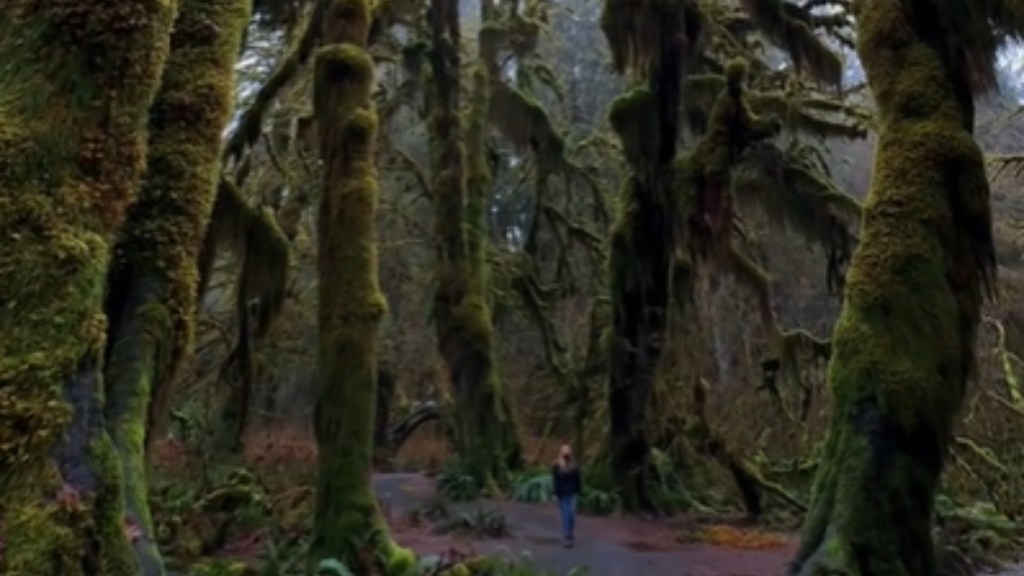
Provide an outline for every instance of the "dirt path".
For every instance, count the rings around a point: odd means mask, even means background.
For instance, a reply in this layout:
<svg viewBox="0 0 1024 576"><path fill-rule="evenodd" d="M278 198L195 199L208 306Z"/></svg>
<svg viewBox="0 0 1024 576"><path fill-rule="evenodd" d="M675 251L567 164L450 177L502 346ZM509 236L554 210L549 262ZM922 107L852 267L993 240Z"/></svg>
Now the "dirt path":
<svg viewBox="0 0 1024 576"><path fill-rule="evenodd" d="M782 575L793 552L793 543L767 550L743 550L704 544L684 544L677 542L674 527L668 522L649 522L628 518L602 518L580 517L577 522L577 545L571 549L562 548L557 510L553 505L532 505L495 501L465 505L461 509L487 508L500 510L505 514L511 533L510 537L497 540L458 541L430 535L403 525L401 519L428 500L433 492L433 483L428 479L418 474L382 474L375 477L375 488L395 527L395 535L400 543L422 553L438 553L453 546L466 551L528 556L540 567L562 575L576 567L585 566L587 576L777 576Z"/></svg>

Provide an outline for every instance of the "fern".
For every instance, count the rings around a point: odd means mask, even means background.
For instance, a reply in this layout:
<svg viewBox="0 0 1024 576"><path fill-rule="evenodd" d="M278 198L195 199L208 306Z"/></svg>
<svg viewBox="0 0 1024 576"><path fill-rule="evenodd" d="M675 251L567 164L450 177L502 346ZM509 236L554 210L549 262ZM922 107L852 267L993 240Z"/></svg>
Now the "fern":
<svg viewBox="0 0 1024 576"><path fill-rule="evenodd" d="M520 477L516 483L512 486L511 496L514 501L524 503L536 504L551 501L554 497L554 491L552 479L548 473L535 473L527 476Z"/></svg>
<svg viewBox="0 0 1024 576"><path fill-rule="evenodd" d="M332 558L321 560L318 565L315 572L316 576L356 576L353 572L339 560Z"/></svg>

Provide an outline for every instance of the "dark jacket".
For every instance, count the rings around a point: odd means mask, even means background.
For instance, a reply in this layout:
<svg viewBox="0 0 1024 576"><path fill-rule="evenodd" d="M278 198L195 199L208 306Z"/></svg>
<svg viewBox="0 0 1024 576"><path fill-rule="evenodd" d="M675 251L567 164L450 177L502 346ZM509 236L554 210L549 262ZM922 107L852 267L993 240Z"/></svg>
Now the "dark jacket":
<svg viewBox="0 0 1024 576"><path fill-rule="evenodd" d="M556 497L560 499L566 497L577 496L581 491L581 474L578 466L574 465L568 468L562 468L557 463L552 466L552 477L554 493Z"/></svg>

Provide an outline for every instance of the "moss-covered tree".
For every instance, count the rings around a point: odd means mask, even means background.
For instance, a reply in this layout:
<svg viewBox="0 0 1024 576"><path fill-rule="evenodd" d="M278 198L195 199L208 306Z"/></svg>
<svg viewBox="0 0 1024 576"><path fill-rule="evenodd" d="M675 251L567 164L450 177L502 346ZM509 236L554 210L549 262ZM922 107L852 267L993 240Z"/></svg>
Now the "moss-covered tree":
<svg viewBox="0 0 1024 576"><path fill-rule="evenodd" d="M4 230L4 249L0 254L0 413L0 514L6 535L3 574L131 575L139 572L125 530L121 465L105 427L101 367L106 335L103 299L112 246L138 187L146 156L145 115L162 77L176 4L173 0L63 1L13 0L0 7L0 53L4 54L5 70L0 79L0 229Z"/></svg>
<svg viewBox="0 0 1024 576"><path fill-rule="evenodd" d="M455 0L431 0L429 14L429 25L432 44L429 59L432 76L429 127L434 175L431 186L438 246L439 276L434 308L440 351L447 365L455 396L456 437L459 454L482 484L491 487L507 478L509 466L518 463L519 456L517 431L502 394L502 388L495 363L493 326L489 304L485 196L490 180L478 149L471 166L467 158L461 114L461 74L459 9ZM474 113L471 133L477 145L485 139L484 107ZM486 69L479 68L475 75L476 95L486 98L488 85Z"/></svg>
<svg viewBox="0 0 1024 576"><path fill-rule="evenodd" d="M312 573L323 559L338 559L357 574L396 573L413 562L412 553L398 548L392 543L372 490L372 454L377 384L378 326L387 306L379 287L376 224L378 189L375 148L378 120L371 96L374 83L374 63L367 49L371 20L370 3L366 0L334 0L329 3L320 22L320 38L323 43L315 55L314 107L323 171L323 185L318 226L319 316L319 350L317 399L314 423L320 458L315 517L309 560Z"/></svg>
<svg viewBox="0 0 1024 576"><path fill-rule="evenodd" d="M611 422L609 432L611 465L624 507L631 510L649 506L645 481L649 444L643 423L665 339L673 257L680 226L675 220L674 168L679 132L682 80L685 68L693 63L702 27L702 16L694 2L664 2L652 0L639 3L607 0L600 22L612 51L616 71L633 73L645 82L614 102L611 119L630 167L630 176L621 196L620 217L612 231L609 270L612 312L608 399Z"/></svg>
<svg viewBox="0 0 1024 576"><path fill-rule="evenodd" d="M957 414L973 364L973 350L983 294L993 281L994 261L988 187L983 156L973 138L974 94L993 86L995 50L1002 37L1021 33L1024 15L1018 2L932 2L909 0L859 0L853 5L857 22L857 48L878 108L879 136L870 193L865 207L860 240L847 277L843 309L834 331L829 378L833 407L830 431L814 489L812 504L792 573L903 576L937 575L931 527L935 494Z"/></svg>
<svg viewBox="0 0 1024 576"><path fill-rule="evenodd" d="M147 165L137 202L132 207L114 254L107 295L108 347L105 370L106 403L105 412L109 433L120 455L125 484L126 521L138 528L132 541L145 575L164 572L153 540L153 526L146 500L145 441L150 425L149 409L162 409L159 403L152 407L150 399L165 395L192 343L198 273L197 259L210 215L219 174L221 135L232 110L234 67L243 31L248 22L247 0L182 0L171 39L171 51L164 70L161 86L149 111L149 143Z"/></svg>
<svg viewBox="0 0 1024 576"><path fill-rule="evenodd" d="M797 73L803 70L831 85L841 79L841 63L814 33L815 26L840 26L842 18L819 20L804 7L778 0L739 3L744 7L723 3L606 0L601 26L609 43L616 69L639 80L639 85L612 103L611 120L632 173L622 195L619 219L612 231L609 274L613 314L609 337L610 381L608 393L610 463L626 508L644 507L650 445L648 412L666 339L669 314L688 314L702 263L728 264L725 270L736 270L732 230L739 225L734 217L733 171L740 166L772 183L764 188L785 190L796 180L793 193L745 194L765 199L746 203L767 206L773 220L801 222L800 232L821 243L848 235L834 213L846 205L832 200L832 187L815 176L814 167L794 165L798 158L763 140L781 130L779 121L760 119L752 110L754 105L766 112L785 110L790 130L857 137L864 133L855 113L835 101L769 93L746 94L747 60L760 75L779 78L763 60L752 33L757 30L787 52L796 69L786 73L790 87L804 89ZM675 158L682 125L699 138L692 150ZM846 252L828 246L833 268L843 264ZM781 196L797 201L792 208L773 207L771 199ZM768 327L779 348L785 335L773 324ZM851 118L821 118L820 111ZM681 306L669 311L669 299ZM752 159L749 149L759 149Z"/></svg>

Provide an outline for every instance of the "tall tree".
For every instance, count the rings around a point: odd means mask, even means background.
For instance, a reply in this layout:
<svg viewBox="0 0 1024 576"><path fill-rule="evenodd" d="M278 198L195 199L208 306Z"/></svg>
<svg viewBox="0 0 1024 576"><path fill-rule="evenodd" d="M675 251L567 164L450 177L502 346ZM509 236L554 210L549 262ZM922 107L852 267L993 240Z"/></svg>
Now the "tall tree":
<svg viewBox="0 0 1024 576"><path fill-rule="evenodd" d="M835 328L829 376L833 408L831 426L793 574L937 575L930 521L953 422L960 407L973 363L973 350L982 297L994 281L994 260L988 187L983 156L973 137L974 95L993 86L995 51L1001 39L1024 32L1024 14L1018 2L1004 1L859 0L853 5L857 24L857 49L878 108L879 134L870 192L864 210L860 240L848 274L843 309Z"/></svg>
<svg viewBox="0 0 1024 576"><path fill-rule="evenodd" d="M429 128L434 178L431 187L438 247L439 276L434 309L440 350L447 365L456 399L456 436L459 452L475 475L485 486L492 487L506 478L509 467L518 463L519 456L517 431L505 400L495 362L493 324L489 302L485 197L490 178L479 154L473 156L475 166L468 164L464 142L465 132L461 115L461 74L459 10L456 0L431 0L428 21L432 43L429 58L432 73ZM484 142L486 108L478 107L472 119L473 146ZM476 93L485 98L488 86L487 71L482 67L475 72Z"/></svg>
<svg viewBox="0 0 1024 576"><path fill-rule="evenodd" d="M686 0L675 2L606 0L601 21L617 71L639 77L640 83L613 103L610 118L632 172L621 196L620 215L612 231L609 271L612 312L609 356L610 378L608 393L610 463L626 508L646 508L650 447L648 413L660 361L668 336L668 316L673 313L691 316L696 280L712 264L721 264L765 295L766 277L733 243L733 171L741 165L754 174L770 175L772 194L747 194L747 204L762 204L774 220L801 222L801 232L829 248L831 267L844 263L847 252L832 245L832 238L849 236L834 213L851 211L821 173L794 154L785 153L767 140L782 128L777 120L760 118L751 109L788 111L792 131L857 136L863 131L839 118L821 119L815 106L772 93L747 94L748 60L765 76L770 75L751 34L756 30L785 49L797 72L803 69L825 83L839 84L842 64L814 33L814 26L841 26L842 19L816 20L806 8L780 0L743 2L744 14L734 5ZM802 332L782 333L768 314L774 347L790 347L811 340ZM680 131L684 123L699 138L691 149L676 157ZM792 70L781 77L794 87L802 86ZM825 109L846 110L840 103L819 100ZM771 206L780 196L792 205L786 208ZM673 311L667 306L671 298L680 305Z"/></svg>
<svg viewBox="0 0 1024 576"><path fill-rule="evenodd" d="M625 509L646 508L645 471L650 445L645 433L644 420L666 334L673 257L678 226L674 219L675 203L673 168L679 136L682 80L685 68L693 63L702 29L702 16L694 2L643 2L640 6L620 0L606 1L601 24L612 51L615 68L621 73L634 73L645 82L614 102L611 118L631 170L621 197L621 214L612 231L610 259L610 294L613 310L610 349L610 377L608 397L611 426L609 431L611 464Z"/></svg>
<svg viewBox="0 0 1024 576"><path fill-rule="evenodd" d="M171 39L171 51L164 70L161 86L149 111L149 146L147 164L138 200L132 207L116 248L109 278L107 305L109 346L105 369L107 403L105 408L108 430L120 457L125 483L126 519L137 528L133 543L145 575L164 573L153 537L153 526L146 499L145 440L150 428L149 410L162 410L161 404L151 405L151 398L164 397L192 343L198 275L197 259L211 212L219 173L221 135L227 123L233 104L234 66L249 15L248 0L183 0Z"/></svg>
<svg viewBox="0 0 1024 576"><path fill-rule="evenodd" d="M323 170L323 184L318 226L319 313L319 350L317 400L314 423L320 458L314 531L310 552L311 573L323 559L337 559L358 574L395 573L413 561L412 553L397 548L391 540L372 491L372 462L377 376L378 325L387 307L379 286L376 222L378 187L375 146L379 121L371 98L374 82L374 63L367 49L372 18L368 0L331 0L320 22L320 38L324 45L316 52L313 102Z"/></svg>
<svg viewBox="0 0 1024 576"><path fill-rule="evenodd" d="M0 51L5 61L0 90L0 227L4 232L4 250L0 252L0 411L0 513L7 541L1 572L12 574L121 575L139 571L123 526L122 472L117 453L105 429L101 367L106 335L103 300L112 244L134 199L146 158L145 116L162 76L176 3L168 0L118 0L59 2L12 0L0 7Z"/></svg>

